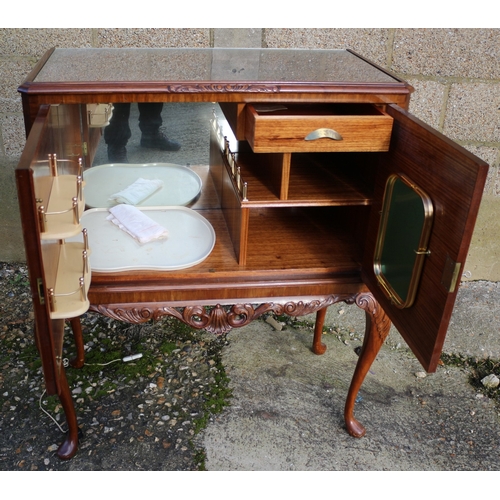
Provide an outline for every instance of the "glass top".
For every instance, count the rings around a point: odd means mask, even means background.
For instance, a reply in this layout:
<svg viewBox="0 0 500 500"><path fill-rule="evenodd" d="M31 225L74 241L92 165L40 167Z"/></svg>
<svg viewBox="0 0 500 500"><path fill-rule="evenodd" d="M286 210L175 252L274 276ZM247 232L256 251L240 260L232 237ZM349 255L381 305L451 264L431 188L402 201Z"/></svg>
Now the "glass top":
<svg viewBox="0 0 500 500"><path fill-rule="evenodd" d="M397 79L346 50L266 49L221 48L211 49L122 48L118 49L102 48L67 49L57 48L33 81L38 82L188 82L200 81L213 82L219 81L232 82L278 82L373 83L384 84L399 83Z"/></svg>

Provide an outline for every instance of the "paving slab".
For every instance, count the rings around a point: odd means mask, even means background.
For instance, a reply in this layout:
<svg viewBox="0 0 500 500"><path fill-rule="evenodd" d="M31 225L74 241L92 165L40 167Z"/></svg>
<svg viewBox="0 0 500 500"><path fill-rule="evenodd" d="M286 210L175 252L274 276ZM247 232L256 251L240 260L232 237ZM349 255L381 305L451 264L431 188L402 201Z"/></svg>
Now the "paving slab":
<svg viewBox="0 0 500 500"><path fill-rule="evenodd" d="M323 336L328 348L324 355L318 356L311 352L312 330L306 326L288 326L279 332L266 322L257 322L228 334L230 341L223 354L223 361L231 381L233 397L230 407L211 421L200 439L206 451L206 468L212 471L238 470L311 471L387 470L396 471L492 470L500 469L500 434L499 407L469 384L467 370L451 366L440 366L436 373L423 376L422 367L396 331L392 332L373 365L360 391L355 411L356 416L367 429L366 436L360 439L349 437L343 423L344 402L357 359L354 348L361 345L365 314L354 306L336 305L330 307L325 326L333 332ZM462 284L444 352L474 356L498 356L500 347L498 294L500 284L483 282Z"/></svg>

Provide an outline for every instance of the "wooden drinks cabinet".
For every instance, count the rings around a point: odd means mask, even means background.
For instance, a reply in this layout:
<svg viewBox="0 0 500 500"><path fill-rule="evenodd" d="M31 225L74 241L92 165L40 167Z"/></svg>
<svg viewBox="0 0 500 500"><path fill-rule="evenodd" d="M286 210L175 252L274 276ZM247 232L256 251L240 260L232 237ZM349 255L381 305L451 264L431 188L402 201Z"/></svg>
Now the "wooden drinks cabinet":
<svg viewBox="0 0 500 500"><path fill-rule="evenodd" d="M62 361L62 344L65 320L71 321L77 349L76 368L85 363L79 315L88 310L136 324L170 315L196 328L221 334L270 312L295 316L317 313L312 351L320 355L325 349L320 339L327 306L342 300L365 310L367 323L364 342L346 399L345 422L349 434L360 438L366 430L354 417L354 403L359 389L393 322L425 369L432 372L437 366L479 207L488 165L407 112L412 87L349 50L209 49L51 49L19 88L21 92L28 140L16 173L22 223L36 323L36 341L41 358L47 391L60 397L68 423L68 436L57 452L62 459L72 458L78 447L78 424ZM106 113L119 103L179 103L210 106L214 111L208 119L207 164L191 167L202 180L201 194L188 205L214 228L215 242L208 256L190 267L171 269L129 265L121 269L100 269L93 264L99 252L83 224L90 177L106 121L96 128L94 110L101 104Z"/></svg>

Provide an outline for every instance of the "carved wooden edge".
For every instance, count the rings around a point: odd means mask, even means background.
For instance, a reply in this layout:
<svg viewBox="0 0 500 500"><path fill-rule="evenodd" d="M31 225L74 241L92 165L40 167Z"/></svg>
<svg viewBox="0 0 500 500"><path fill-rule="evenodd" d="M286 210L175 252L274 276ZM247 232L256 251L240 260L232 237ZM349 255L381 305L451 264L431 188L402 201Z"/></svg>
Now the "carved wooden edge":
<svg viewBox="0 0 500 500"><path fill-rule="evenodd" d="M220 83L190 83L172 84L165 86L165 91L169 93L226 93L230 92L241 93L275 93L280 92L280 86L269 84L270 85L262 84L237 84L229 82L222 82Z"/></svg>
<svg viewBox="0 0 500 500"><path fill-rule="evenodd" d="M278 315L285 314L289 316L296 317L313 313L325 308L339 301L354 302L356 294L337 294L308 300L288 301L283 303L275 302L266 302L259 305L247 303L224 306L219 304L210 307L197 305L181 307L175 307L163 304L107 304L91 305L89 310L117 320L138 324L152 320L156 321L168 316L173 317L196 329L203 329L215 334L224 334L235 328L244 327L264 314L271 312Z"/></svg>
<svg viewBox="0 0 500 500"><path fill-rule="evenodd" d="M367 316L367 321L366 330L377 334L377 340L383 343L388 336L391 325L391 320L382 307L371 293L367 292L368 293L361 293L356 295L355 302L358 307L364 310Z"/></svg>

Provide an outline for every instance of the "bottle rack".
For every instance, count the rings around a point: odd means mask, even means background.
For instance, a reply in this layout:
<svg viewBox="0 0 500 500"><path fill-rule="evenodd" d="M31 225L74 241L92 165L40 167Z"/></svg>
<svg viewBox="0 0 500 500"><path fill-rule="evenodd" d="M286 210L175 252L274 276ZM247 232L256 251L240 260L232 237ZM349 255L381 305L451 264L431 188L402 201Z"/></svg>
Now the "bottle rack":
<svg viewBox="0 0 500 500"><path fill-rule="evenodd" d="M72 160L58 160L55 154L48 154L48 161L49 175L36 176L35 181L35 187L40 234L42 239L46 240L57 239L66 239L81 232L80 218L85 206L83 194L83 170L81 158L77 163L77 174L59 174L60 163L76 163Z"/></svg>
<svg viewBox="0 0 500 500"><path fill-rule="evenodd" d="M113 113L113 106L111 103L105 104L87 104L87 108L88 122L90 128L102 128L108 125Z"/></svg>
<svg viewBox="0 0 500 500"><path fill-rule="evenodd" d="M57 266L56 271L52 276L47 274L47 289L51 319L62 319L76 317L86 312L89 308L88 291L90 284L90 272L88 238L87 231L83 228L83 242L68 242L60 240L49 246L49 252L53 253L52 258L57 258Z"/></svg>
<svg viewBox="0 0 500 500"><path fill-rule="evenodd" d="M87 297L91 273L89 261L90 253L87 230L81 227L80 218L85 206L83 191L84 186L82 160L58 160L55 154L48 154L48 160L39 162L43 175L37 175L34 179L38 218L38 225L42 247L42 254L45 271L45 284L51 319L63 319L76 317L87 311L90 305ZM82 241L65 241L80 234L83 236ZM43 173L43 163L48 165ZM66 172L76 169L76 174Z"/></svg>
<svg viewBox="0 0 500 500"><path fill-rule="evenodd" d="M214 116L212 120L212 128L215 135L215 139L219 147L227 166L230 178L235 190L238 194L241 201L247 201L248 183L243 180L240 166L237 162L235 152L231 151L230 141L229 140L223 125L218 119L214 111Z"/></svg>

